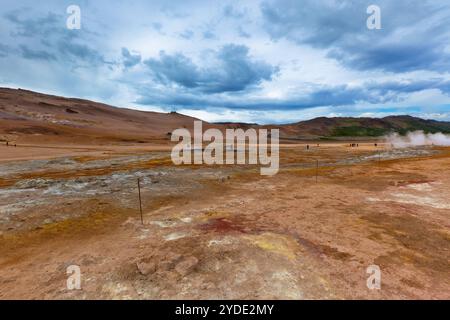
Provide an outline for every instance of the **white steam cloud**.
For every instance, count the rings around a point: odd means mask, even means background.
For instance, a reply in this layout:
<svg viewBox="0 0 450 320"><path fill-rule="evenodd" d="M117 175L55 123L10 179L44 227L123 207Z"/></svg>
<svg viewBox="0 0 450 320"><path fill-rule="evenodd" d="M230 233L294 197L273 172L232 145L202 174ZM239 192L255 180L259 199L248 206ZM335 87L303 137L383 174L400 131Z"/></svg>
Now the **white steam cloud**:
<svg viewBox="0 0 450 320"><path fill-rule="evenodd" d="M442 133L436 133L432 134L430 133L426 134L422 131L415 131L413 132L409 132L406 136L402 136L397 133L393 133L386 137L386 141L396 148L403 148L417 146L433 145L442 146L450 146L450 136Z"/></svg>

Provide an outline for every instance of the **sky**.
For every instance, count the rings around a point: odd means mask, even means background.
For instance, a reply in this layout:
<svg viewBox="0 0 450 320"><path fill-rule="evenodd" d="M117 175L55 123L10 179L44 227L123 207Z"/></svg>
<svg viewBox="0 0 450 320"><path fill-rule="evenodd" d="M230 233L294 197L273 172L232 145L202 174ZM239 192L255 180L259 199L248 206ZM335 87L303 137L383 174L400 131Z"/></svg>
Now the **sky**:
<svg viewBox="0 0 450 320"><path fill-rule="evenodd" d="M196 1L108 0L52 1L2 0L0 7L0 86L27 89L51 94L89 99L122 107L161 112L175 111L213 122L233 121L256 123L290 123L322 116L384 117L390 115L407 114L424 118L450 121L450 1L356 0L350 1L328 0ZM375 4L380 10L381 29L369 29L366 22L373 14L366 9ZM73 21L73 12L66 11L71 4L80 8L80 29L69 29L66 24Z"/></svg>

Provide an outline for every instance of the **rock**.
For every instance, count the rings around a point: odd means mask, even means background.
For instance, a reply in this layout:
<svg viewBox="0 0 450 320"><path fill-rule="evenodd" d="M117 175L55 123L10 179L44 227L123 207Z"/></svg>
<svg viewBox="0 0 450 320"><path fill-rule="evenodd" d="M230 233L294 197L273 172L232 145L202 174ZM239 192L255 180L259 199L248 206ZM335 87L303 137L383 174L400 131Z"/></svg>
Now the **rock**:
<svg viewBox="0 0 450 320"><path fill-rule="evenodd" d="M199 261L196 257L191 256L183 260L175 266L175 269L179 274L184 276L192 272L197 265Z"/></svg>
<svg viewBox="0 0 450 320"><path fill-rule="evenodd" d="M136 265L139 271L142 275L147 275L155 273L157 268L156 264L152 262L146 262L140 261L136 263Z"/></svg>
<svg viewBox="0 0 450 320"><path fill-rule="evenodd" d="M170 252L160 259L159 265L161 269L168 270L173 269L175 265L179 262L182 257L181 255L177 253Z"/></svg>
<svg viewBox="0 0 450 320"><path fill-rule="evenodd" d="M215 283L208 282L207 283L203 283L202 288L201 286L202 290L211 290L216 288L217 287L213 284Z"/></svg>

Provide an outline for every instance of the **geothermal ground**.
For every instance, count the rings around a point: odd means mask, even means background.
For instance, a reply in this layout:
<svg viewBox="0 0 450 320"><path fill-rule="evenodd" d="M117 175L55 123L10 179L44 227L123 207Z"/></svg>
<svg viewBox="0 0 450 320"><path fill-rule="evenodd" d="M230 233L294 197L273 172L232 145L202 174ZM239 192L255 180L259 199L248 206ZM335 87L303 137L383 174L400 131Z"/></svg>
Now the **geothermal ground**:
<svg viewBox="0 0 450 320"><path fill-rule="evenodd" d="M15 147L0 146L0 299L289 299L450 299L450 170L450 148L429 147L392 150L386 146L360 142L360 148L350 148L347 143L314 144L310 150L299 144L281 145L280 172L272 177L261 177L257 166L174 166L169 158L170 146L57 146L19 145ZM77 264L81 270L81 290L68 290L66 268ZM369 290L366 284L370 264L381 268L381 290ZM144 225L139 214L137 178L141 181Z"/></svg>

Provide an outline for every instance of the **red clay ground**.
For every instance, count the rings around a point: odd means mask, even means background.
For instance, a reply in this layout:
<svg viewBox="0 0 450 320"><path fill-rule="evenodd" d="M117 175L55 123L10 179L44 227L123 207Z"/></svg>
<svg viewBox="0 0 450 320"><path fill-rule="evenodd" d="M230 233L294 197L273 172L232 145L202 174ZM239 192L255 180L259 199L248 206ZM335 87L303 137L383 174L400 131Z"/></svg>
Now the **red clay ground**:
<svg viewBox="0 0 450 320"><path fill-rule="evenodd" d="M173 167L167 161L167 154L158 154L153 158L137 158L137 150L68 150L65 159L41 163L34 160L1 163L0 191L5 203L2 207L0 261L0 299L11 299L291 299L449 299L450 219L450 150L443 148L436 154L400 159L377 161L379 151L368 145L355 150L339 144L331 144L305 152L304 146L284 147L281 154L282 169L274 177L261 177L257 168L235 167ZM73 264L81 266L82 290L69 291L66 287L66 267ZM369 290L366 285L368 265L377 264L382 271L381 290ZM137 175L143 179L144 226L140 223L135 182ZM321 165L316 183L314 159L320 159Z"/></svg>

